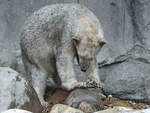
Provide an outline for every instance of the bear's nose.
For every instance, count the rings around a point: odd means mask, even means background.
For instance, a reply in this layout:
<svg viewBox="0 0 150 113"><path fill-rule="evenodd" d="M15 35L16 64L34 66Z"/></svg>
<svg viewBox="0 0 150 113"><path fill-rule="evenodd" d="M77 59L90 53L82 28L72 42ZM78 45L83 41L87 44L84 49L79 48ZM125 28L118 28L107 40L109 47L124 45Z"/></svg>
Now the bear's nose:
<svg viewBox="0 0 150 113"><path fill-rule="evenodd" d="M82 66L81 71L86 72L86 70L87 70L85 66Z"/></svg>

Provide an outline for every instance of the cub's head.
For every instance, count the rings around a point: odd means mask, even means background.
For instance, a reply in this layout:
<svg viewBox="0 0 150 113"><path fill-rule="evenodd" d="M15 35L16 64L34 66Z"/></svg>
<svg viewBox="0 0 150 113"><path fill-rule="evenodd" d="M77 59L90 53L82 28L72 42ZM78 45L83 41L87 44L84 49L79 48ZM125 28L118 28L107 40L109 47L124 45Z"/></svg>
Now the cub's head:
<svg viewBox="0 0 150 113"><path fill-rule="evenodd" d="M86 72L89 67L92 60L96 58L96 56L100 50L106 42L103 38L103 40L97 37L90 35L92 36L87 36L80 38L82 37L74 37L73 40L76 50L77 54L77 59L80 66L81 71Z"/></svg>

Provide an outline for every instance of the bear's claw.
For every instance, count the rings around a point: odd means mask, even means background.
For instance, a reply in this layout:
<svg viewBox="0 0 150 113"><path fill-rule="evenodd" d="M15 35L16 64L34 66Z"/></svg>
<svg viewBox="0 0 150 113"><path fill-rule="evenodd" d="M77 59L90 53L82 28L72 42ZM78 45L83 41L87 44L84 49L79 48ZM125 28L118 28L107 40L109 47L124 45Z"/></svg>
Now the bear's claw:
<svg viewBox="0 0 150 113"><path fill-rule="evenodd" d="M88 79L87 84L91 84L89 85L92 86L96 88L101 88L101 90L104 86L104 84L99 81L100 82L90 79Z"/></svg>

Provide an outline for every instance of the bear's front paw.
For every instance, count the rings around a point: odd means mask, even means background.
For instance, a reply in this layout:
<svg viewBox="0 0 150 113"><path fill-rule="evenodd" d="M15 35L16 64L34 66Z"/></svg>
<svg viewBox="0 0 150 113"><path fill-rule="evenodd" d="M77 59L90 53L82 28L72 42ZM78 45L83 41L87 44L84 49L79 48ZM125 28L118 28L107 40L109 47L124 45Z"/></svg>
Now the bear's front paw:
<svg viewBox="0 0 150 113"><path fill-rule="evenodd" d="M76 81L72 82L66 82L62 84L62 87L69 91L74 89L77 88L86 88L87 87L87 83L85 82L81 82Z"/></svg>
<svg viewBox="0 0 150 113"><path fill-rule="evenodd" d="M87 87L87 83L85 82L77 82L76 84L75 82L75 87L80 88L86 88Z"/></svg>
<svg viewBox="0 0 150 113"><path fill-rule="evenodd" d="M101 83L101 81L93 78L89 78L88 76L88 81L86 82L94 87L103 89L104 85L105 84Z"/></svg>

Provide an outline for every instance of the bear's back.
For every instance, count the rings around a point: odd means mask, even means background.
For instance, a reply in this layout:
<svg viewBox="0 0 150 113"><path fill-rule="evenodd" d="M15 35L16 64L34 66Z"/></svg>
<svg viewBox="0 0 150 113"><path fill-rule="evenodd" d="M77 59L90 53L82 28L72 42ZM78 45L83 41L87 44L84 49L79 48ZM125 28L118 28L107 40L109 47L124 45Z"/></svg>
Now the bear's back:
<svg viewBox="0 0 150 113"><path fill-rule="evenodd" d="M80 19L78 18L84 16L82 15L86 15L89 18L95 23L97 23L94 25L99 25L99 22L95 15L89 10L85 7L81 5L77 4L56 4L52 5L49 5L44 7L33 13L27 20L23 26L22 31L20 36L21 40L20 45L21 43L21 48L29 54L36 50L35 49L39 48L44 44L45 46L50 48L57 44L58 39L56 38L62 38L61 36L55 36L57 33L56 32L58 28L64 25L67 26L67 30L66 31L68 34L72 32L76 35L80 34L80 30L76 30L77 26L76 28L77 24L76 21ZM59 22L59 21L63 21L62 24L60 23ZM63 40L66 42L67 39L62 39ZM63 32L63 29L59 31ZM65 38L69 38L71 37L67 37ZM59 41L62 40L60 39L59 40ZM58 26L57 24L58 21Z"/></svg>
<svg viewBox="0 0 150 113"><path fill-rule="evenodd" d="M60 18L58 17L62 17L69 16L67 17L68 19L70 15L73 19L74 18L77 16L77 11L78 13L80 9L81 10L84 8L86 8L82 6L77 4L55 4L53 5L49 5L42 8L35 12L28 18L23 27L24 32L26 30L31 30L29 31L34 30L34 32L36 28L37 32L40 28L42 31L42 26L46 25L45 24L57 21Z"/></svg>

